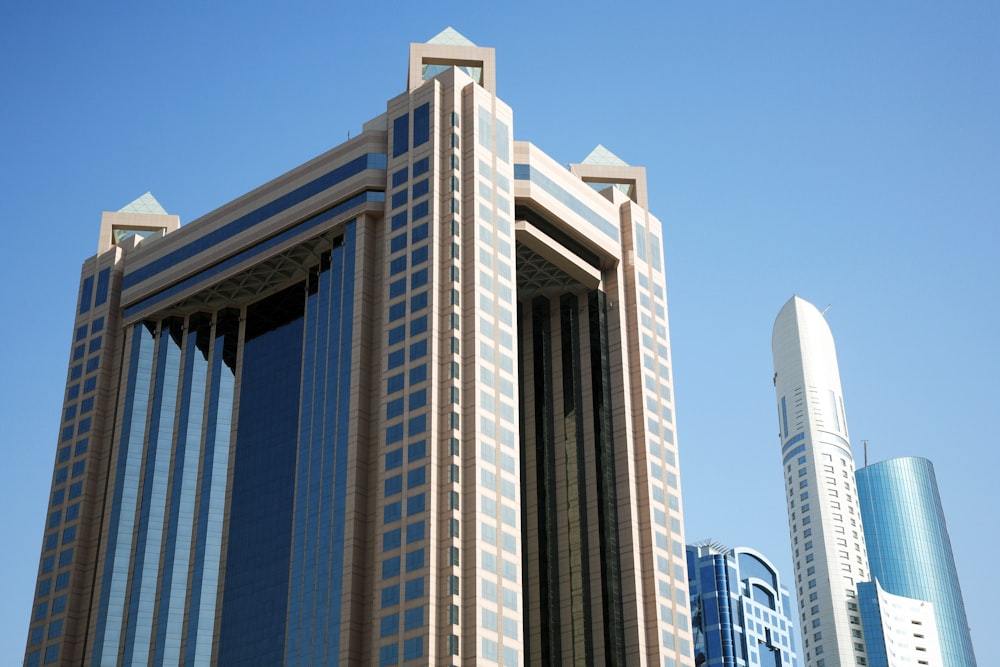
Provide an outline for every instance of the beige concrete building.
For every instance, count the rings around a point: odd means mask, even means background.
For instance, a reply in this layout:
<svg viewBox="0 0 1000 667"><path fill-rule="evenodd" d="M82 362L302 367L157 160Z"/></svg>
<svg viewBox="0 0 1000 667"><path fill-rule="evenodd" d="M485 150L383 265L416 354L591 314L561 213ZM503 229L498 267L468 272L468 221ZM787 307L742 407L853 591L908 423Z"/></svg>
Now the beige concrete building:
<svg viewBox="0 0 1000 667"><path fill-rule="evenodd" d="M448 29L426 44L411 45L408 86L359 136L183 227L148 195L102 219L99 253L84 263L64 412L25 664L177 664L693 665L660 223L648 210L645 174L600 147L567 170L528 142L514 140L514 112L496 96L495 54Z"/></svg>

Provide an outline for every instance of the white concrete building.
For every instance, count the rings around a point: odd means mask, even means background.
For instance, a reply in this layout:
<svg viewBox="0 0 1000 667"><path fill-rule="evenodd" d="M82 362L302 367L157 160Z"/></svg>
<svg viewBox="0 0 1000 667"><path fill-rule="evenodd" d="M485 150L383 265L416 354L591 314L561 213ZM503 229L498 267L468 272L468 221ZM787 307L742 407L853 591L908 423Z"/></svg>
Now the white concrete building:
<svg viewBox="0 0 1000 667"><path fill-rule="evenodd" d="M828 323L816 307L795 295L782 307L773 326L772 347L782 461L795 575L795 584L803 637L802 654L808 667L843 667L868 664L856 591L857 582L868 580L868 565L854 482L855 467L850 444L834 341Z"/></svg>

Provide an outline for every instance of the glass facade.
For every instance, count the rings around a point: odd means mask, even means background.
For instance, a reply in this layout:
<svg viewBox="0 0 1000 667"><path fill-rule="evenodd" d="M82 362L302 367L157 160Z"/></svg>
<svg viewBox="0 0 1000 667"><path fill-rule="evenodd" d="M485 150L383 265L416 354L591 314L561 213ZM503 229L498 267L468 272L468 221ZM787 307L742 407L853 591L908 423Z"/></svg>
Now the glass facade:
<svg viewBox="0 0 1000 667"><path fill-rule="evenodd" d="M778 572L770 562L757 552L744 548L729 549L714 543L706 542L686 547L694 641L695 665L709 667L746 667L750 666L795 667L799 665L795 644L795 622L788 590L780 583Z"/></svg>
<svg viewBox="0 0 1000 667"><path fill-rule="evenodd" d="M956 569L933 466L929 460L917 457L904 457L884 461L861 468L856 473L860 509L868 551L872 579L890 594L927 601L933 604L944 667L974 667L976 662Z"/></svg>

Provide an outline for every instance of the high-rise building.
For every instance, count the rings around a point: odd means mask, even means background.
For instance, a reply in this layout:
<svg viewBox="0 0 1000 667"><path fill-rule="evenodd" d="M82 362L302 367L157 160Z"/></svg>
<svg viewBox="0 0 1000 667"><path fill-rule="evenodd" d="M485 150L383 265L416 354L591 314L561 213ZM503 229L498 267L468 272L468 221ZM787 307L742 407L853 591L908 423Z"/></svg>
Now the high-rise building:
<svg viewBox="0 0 1000 667"><path fill-rule="evenodd" d="M877 581L858 584L858 593L866 642L867 656L869 667L909 667L925 665L929 667L939 667L943 665L934 612L932 603L903 596L894 595L884 590Z"/></svg>
<svg viewBox="0 0 1000 667"><path fill-rule="evenodd" d="M526 664L693 665L660 224L648 211L645 174L601 148L567 170L529 142L514 141L514 112L497 97L494 53L448 29L426 44L411 45L408 85L358 136L183 227L148 195L102 219L98 253L83 264L64 406L25 665Z"/></svg>
<svg viewBox="0 0 1000 667"><path fill-rule="evenodd" d="M780 443L798 605L802 623L803 651L807 667L843 667L866 664L864 641L856 591L857 582L868 580L868 564L854 481L855 468L850 444L834 340L824 316L813 305L794 295L781 309L773 326L772 345Z"/></svg>
<svg viewBox="0 0 1000 667"><path fill-rule="evenodd" d="M729 548L711 541L686 546L694 641L695 665L699 667L795 667L799 664L795 644L795 621L788 590L781 581L777 568L759 552L746 547Z"/></svg>
<svg viewBox="0 0 1000 667"><path fill-rule="evenodd" d="M940 643L940 662L906 664L940 664L946 667L975 667L976 661L949 536L932 462L922 457L900 457L868 465L856 471L858 495L872 577L879 590L861 590L862 601L876 599L886 615L880 592L928 603L933 607L932 623L923 623L925 639L935 630ZM871 604L867 604L865 624L867 629L872 612ZM877 662L873 653L870 665L890 664ZM884 641L880 638L871 638L869 643Z"/></svg>

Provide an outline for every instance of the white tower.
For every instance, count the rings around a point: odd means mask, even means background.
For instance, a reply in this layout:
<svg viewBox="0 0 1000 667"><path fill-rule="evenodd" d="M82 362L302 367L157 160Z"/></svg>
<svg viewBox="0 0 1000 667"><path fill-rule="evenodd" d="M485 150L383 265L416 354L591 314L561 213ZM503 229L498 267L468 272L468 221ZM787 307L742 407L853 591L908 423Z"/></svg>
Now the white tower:
<svg viewBox="0 0 1000 667"><path fill-rule="evenodd" d="M803 652L807 667L843 667L867 664L855 584L868 579L868 565L854 482L854 462L851 451L834 342L829 326L820 312L813 305L794 295L782 308L773 326L772 345L783 472L796 579L795 588L802 621Z"/></svg>

